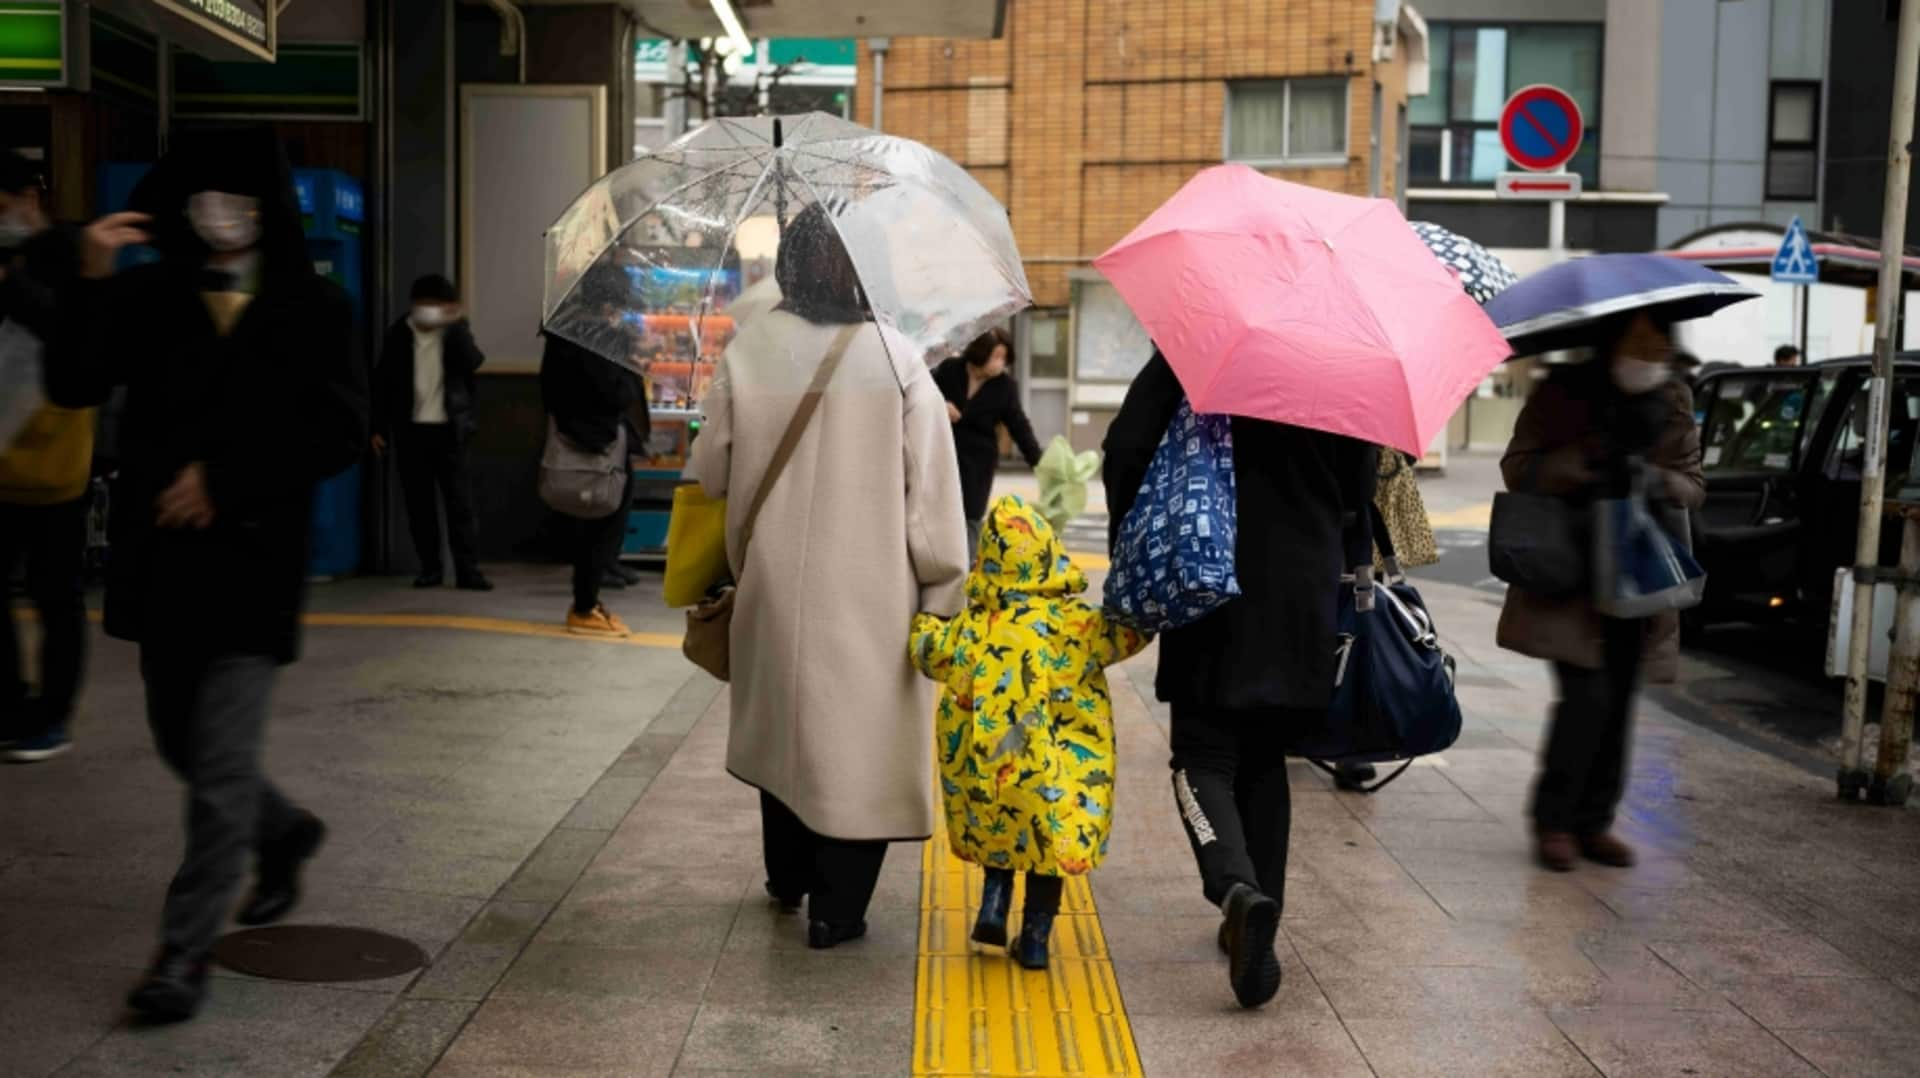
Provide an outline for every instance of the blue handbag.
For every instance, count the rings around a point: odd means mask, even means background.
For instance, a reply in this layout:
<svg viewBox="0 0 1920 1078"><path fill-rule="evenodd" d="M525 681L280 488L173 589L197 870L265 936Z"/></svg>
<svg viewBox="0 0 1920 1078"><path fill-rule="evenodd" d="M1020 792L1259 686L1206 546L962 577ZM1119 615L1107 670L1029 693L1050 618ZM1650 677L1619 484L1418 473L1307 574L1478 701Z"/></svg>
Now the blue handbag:
<svg viewBox="0 0 1920 1078"><path fill-rule="evenodd" d="M1105 607L1136 628L1155 633L1195 623L1242 593L1235 573L1236 499L1231 423L1227 416L1196 414L1183 399L1151 461L1141 491L1119 528L1104 597Z"/></svg>
<svg viewBox="0 0 1920 1078"><path fill-rule="evenodd" d="M1635 460L1630 492L1623 498L1600 499L1594 503L1593 568L1593 598L1596 611L1609 617L1631 619L1686 609L1701 603L1707 576L1689 550L1688 518L1677 514L1675 535L1656 518L1645 493L1645 468Z"/></svg>
<svg viewBox="0 0 1920 1078"><path fill-rule="evenodd" d="M1375 763L1404 761L1400 769L1365 792L1375 791L1400 776L1416 757L1441 752L1457 741L1464 721L1455 693L1455 662L1442 648L1431 616L1419 594L1400 571L1385 525L1374 507L1371 523L1387 569L1382 579L1374 579L1371 566L1361 566L1340 582L1337 622L1335 682L1328 712L1296 730L1288 740L1289 753L1309 757L1325 770L1333 770L1320 762Z"/></svg>

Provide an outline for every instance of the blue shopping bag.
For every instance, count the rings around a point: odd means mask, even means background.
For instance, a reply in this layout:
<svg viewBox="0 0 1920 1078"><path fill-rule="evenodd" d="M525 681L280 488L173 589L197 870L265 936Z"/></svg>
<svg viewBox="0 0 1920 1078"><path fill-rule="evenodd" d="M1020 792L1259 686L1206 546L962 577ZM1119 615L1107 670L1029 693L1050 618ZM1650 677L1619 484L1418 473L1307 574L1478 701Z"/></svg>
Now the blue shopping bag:
<svg viewBox="0 0 1920 1078"><path fill-rule="evenodd" d="M1625 498L1598 499L1594 504L1593 568L1594 606L1601 614L1616 618L1640 618L1696 606L1703 600L1707 574L1691 554L1685 513L1675 514L1672 532L1659 520L1647 499L1645 469L1636 462L1631 490Z"/></svg>
<svg viewBox="0 0 1920 1078"><path fill-rule="evenodd" d="M1119 528L1114 559L1105 587L1104 606L1138 629L1156 633L1197 622L1241 593L1235 571L1236 499L1231 422L1225 415L1197 415L1183 399L1150 463L1141 491Z"/></svg>

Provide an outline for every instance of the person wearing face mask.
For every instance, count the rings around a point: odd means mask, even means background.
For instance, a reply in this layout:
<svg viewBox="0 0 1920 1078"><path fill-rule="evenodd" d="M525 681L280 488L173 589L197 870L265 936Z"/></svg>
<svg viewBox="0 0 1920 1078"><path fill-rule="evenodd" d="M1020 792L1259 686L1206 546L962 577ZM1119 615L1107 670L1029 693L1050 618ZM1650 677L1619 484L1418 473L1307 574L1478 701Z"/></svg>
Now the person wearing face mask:
<svg viewBox="0 0 1920 1078"><path fill-rule="evenodd" d="M0 446L0 586L19 565L41 629L39 694L30 698L13 619L0 614L0 758L17 764L52 759L70 750L69 722L83 674L88 634L83 589L83 567L96 415L93 408L68 409L42 400ZM0 315L7 322L5 348L26 350L23 357L39 371L32 354L52 332L56 298L77 273L77 231L49 220L37 166L15 152L0 153Z"/></svg>
<svg viewBox="0 0 1920 1078"><path fill-rule="evenodd" d="M85 407L125 385L122 465L114 492L104 626L110 635L138 643L149 727L160 755L186 787L186 852L165 898L158 955L127 1002L149 1021L181 1021L198 1012L208 987L208 955L253 864L256 886L237 914L241 924L267 924L283 918L299 900L301 870L326 835L320 819L289 801L264 774L261 756L270 695L280 667L298 657L314 488L358 460L369 439L367 388L347 293L313 271L286 161L270 130L251 130L183 133L133 193L132 211L103 217L83 232L80 281L63 296L46 363L47 394L62 406ZM160 260L115 274L122 248L150 242Z"/></svg>
<svg viewBox="0 0 1920 1078"><path fill-rule="evenodd" d="M453 558L457 588L489 592L493 587L479 568L467 451L475 429L475 374L485 360L462 314L454 284L442 275L427 275L413 283L410 313L388 330L379 366L374 373L374 452L381 454L394 449L420 571L415 588L438 588L444 582L439 514L444 501L448 542Z"/></svg>
<svg viewBox="0 0 1920 1078"><path fill-rule="evenodd" d="M1679 620L1672 612L1638 620L1601 616L1588 592L1546 597L1514 587L1507 592L1498 627L1499 646L1552 663L1559 688L1532 803L1538 861L1549 870L1569 871L1580 857L1608 866L1629 867L1636 861L1633 849L1611 833L1615 814L1630 772L1629 741L1634 700L1640 681L1669 682L1677 675ZM1620 318L1603 333L1604 343L1592 361L1560 368L1527 400L1501 466L1509 490L1555 496L1586 506L1599 498L1625 496L1638 476L1658 517L1676 522L1705 501L1700 442L1688 384L1673 375L1670 327L1643 312Z"/></svg>

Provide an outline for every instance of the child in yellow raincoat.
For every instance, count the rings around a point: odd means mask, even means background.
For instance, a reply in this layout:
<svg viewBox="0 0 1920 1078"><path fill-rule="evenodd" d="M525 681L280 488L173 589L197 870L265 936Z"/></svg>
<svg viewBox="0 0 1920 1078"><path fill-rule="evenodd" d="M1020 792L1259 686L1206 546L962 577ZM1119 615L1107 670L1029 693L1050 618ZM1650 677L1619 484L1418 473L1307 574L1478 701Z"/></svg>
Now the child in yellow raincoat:
<svg viewBox="0 0 1920 1078"><path fill-rule="evenodd" d="M994 504L982 535L963 613L948 621L922 614L915 620L909 653L916 668L944 686L937 714L939 770L949 836L956 855L986 868L982 907L972 939L1004 947L1015 871L1028 873L1023 923L1014 956L1025 967L1042 970L1065 876L1087 873L1103 860L1109 835L1116 757L1110 698L1104 669L1141 651L1147 639L1076 597L1088 586L1042 515L1023 500L1008 495Z"/></svg>

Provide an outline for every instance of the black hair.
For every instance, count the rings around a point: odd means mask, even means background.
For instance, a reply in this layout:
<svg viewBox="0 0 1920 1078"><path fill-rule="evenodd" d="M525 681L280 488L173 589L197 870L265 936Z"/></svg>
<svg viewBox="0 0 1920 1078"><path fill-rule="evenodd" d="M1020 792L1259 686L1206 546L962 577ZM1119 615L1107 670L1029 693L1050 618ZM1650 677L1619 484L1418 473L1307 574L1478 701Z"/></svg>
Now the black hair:
<svg viewBox="0 0 1920 1078"><path fill-rule="evenodd" d="M985 366L997 348L1002 347L1006 349L1009 363L1011 363L1013 352L1012 337L1003 329L994 326L974 339L961 354L967 365L978 368Z"/></svg>
<svg viewBox="0 0 1920 1078"><path fill-rule="evenodd" d="M1783 345L1775 349L1774 358L1775 364L1780 364L1792 359L1800 358L1801 353L1798 347L1791 345Z"/></svg>
<svg viewBox="0 0 1920 1078"><path fill-rule="evenodd" d="M782 294L781 307L817 324L850 324L868 320L870 313L856 268L824 206L816 203L805 208L783 230L776 259L775 276Z"/></svg>
<svg viewBox="0 0 1920 1078"><path fill-rule="evenodd" d="M0 192L19 194L42 191L44 187L41 167L16 150L9 150L0 154Z"/></svg>
<svg viewBox="0 0 1920 1078"><path fill-rule="evenodd" d="M442 274L428 274L417 279L412 286L409 298L413 301L452 303L458 303L458 295L454 283Z"/></svg>

